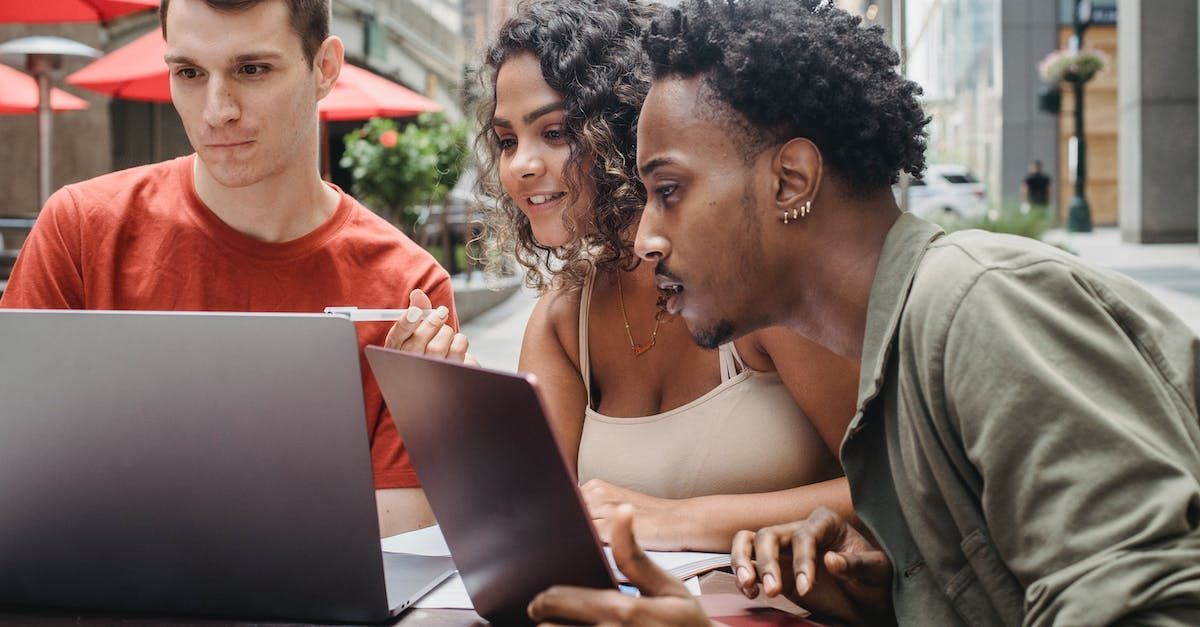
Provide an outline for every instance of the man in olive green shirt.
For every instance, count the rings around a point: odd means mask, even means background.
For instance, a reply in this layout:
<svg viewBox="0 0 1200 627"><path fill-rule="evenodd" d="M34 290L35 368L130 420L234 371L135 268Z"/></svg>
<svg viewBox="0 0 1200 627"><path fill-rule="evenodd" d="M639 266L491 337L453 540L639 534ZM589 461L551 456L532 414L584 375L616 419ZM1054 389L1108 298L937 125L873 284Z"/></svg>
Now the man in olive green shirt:
<svg viewBox="0 0 1200 627"><path fill-rule="evenodd" d="M919 89L893 72L897 58L876 29L861 29L856 18L814 0L744 0L716 5L690 0L654 22L645 41L656 75L639 120L637 163L648 197L635 241L638 254L655 265L668 310L682 317L698 342L711 347L764 326L785 325L861 362L858 414L848 419L841 455L864 532L826 509L801 522L737 535L732 545L735 570L746 594L788 595L802 605L856 624L997 625L1200 624L1200 339L1132 281L1029 239L971 231L945 235L939 227L900 212L889 188L901 170L917 176L924 169L924 115L916 99ZM697 624L707 622L697 604L645 560L632 538L628 511L618 518L613 543L619 566L643 589L644 597L553 587L530 604L531 617L586 622Z"/></svg>

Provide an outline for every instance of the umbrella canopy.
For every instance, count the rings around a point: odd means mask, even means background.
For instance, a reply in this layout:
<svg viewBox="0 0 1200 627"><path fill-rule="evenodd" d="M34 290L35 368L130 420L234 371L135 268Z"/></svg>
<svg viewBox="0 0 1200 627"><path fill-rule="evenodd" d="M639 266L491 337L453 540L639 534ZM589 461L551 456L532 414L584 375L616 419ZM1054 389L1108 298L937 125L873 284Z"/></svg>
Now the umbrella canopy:
<svg viewBox="0 0 1200 627"><path fill-rule="evenodd" d="M38 112L39 88L36 80L31 76L13 68L0 64L0 114L32 114ZM51 110L56 111L66 111L87 109L88 102L56 88L51 90Z"/></svg>
<svg viewBox="0 0 1200 627"><path fill-rule="evenodd" d="M157 8L161 0L6 0L0 3L0 23L45 23L107 21L132 12Z"/></svg>
<svg viewBox="0 0 1200 627"><path fill-rule="evenodd" d="M66 77L68 83L119 98L156 102L171 102L169 70L163 59L166 49L160 30L156 29ZM440 104L392 81L360 68L345 63L335 87L319 105L321 119L328 121L363 120L373 117L401 117L442 109Z"/></svg>
<svg viewBox="0 0 1200 627"><path fill-rule="evenodd" d="M163 58L167 47L159 29L154 29L130 43L115 50L68 76L66 80L69 84L123 99L156 102L171 102L169 70Z"/></svg>
<svg viewBox="0 0 1200 627"><path fill-rule="evenodd" d="M321 120L332 121L363 120L373 117L404 117L432 111L440 111L443 107L434 101L390 80L353 65L345 64L333 89L319 104Z"/></svg>

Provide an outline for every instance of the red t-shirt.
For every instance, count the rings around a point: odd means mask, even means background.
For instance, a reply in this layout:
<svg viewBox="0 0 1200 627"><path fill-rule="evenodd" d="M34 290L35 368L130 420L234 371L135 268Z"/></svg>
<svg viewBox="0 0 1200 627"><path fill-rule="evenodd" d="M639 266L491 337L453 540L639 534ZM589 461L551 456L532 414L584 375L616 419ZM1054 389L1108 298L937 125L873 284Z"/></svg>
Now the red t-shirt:
<svg viewBox="0 0 1200 627"><path fill-rule="evenodd" d="M450 277L434 259L394 227L344 193L334 215L312 232L286 243L266 243L242 234L219 219L196 195L192 176L194 155L122 171L62 188L48 200L17 259L0 307L21 308L287 312L321 312L326 306L356 306L364 308L406 308L412 288L424 289L435 305L451 307L450 323L457 328ZM416 487L420 484L361 349L368 344L382 344L391 322L356 323L368 427L376 488Z"/></svg>

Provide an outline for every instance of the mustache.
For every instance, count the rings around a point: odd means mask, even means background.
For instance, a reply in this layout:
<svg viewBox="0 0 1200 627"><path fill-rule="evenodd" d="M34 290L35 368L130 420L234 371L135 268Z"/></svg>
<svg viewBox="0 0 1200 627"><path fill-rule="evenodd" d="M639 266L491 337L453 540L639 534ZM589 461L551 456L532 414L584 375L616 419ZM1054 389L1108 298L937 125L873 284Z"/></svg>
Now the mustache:
<svg viewBox="0 0 1200 627"><path fill-rule="evenodd" d="M655 272L656 276L664 278L671 281L682 283L678 276L671 271L667 266L665 260L660 260L656 265Z"/></svg>

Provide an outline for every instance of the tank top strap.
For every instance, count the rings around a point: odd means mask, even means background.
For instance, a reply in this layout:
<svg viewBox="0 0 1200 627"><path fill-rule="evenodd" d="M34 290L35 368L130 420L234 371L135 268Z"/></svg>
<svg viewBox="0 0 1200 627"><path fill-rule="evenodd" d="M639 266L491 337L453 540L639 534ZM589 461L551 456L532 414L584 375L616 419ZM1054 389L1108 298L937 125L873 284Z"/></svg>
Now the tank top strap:
<svg viewBox="0 0 1200 627"><path fill-rule="evenodd" d="M587 395L589 407L591 406L591 391L588 318L596 271L593 265L587 275L581 288L579 312L579 363L580 371Z"/></svg>
<svg viewBox="0 0 1200 627"><path fill-rule="evenodd" d="M719 346L719 357L721 372L721 380L724 381L730 380L746 369L745 364L732 341Z"/></svg>

